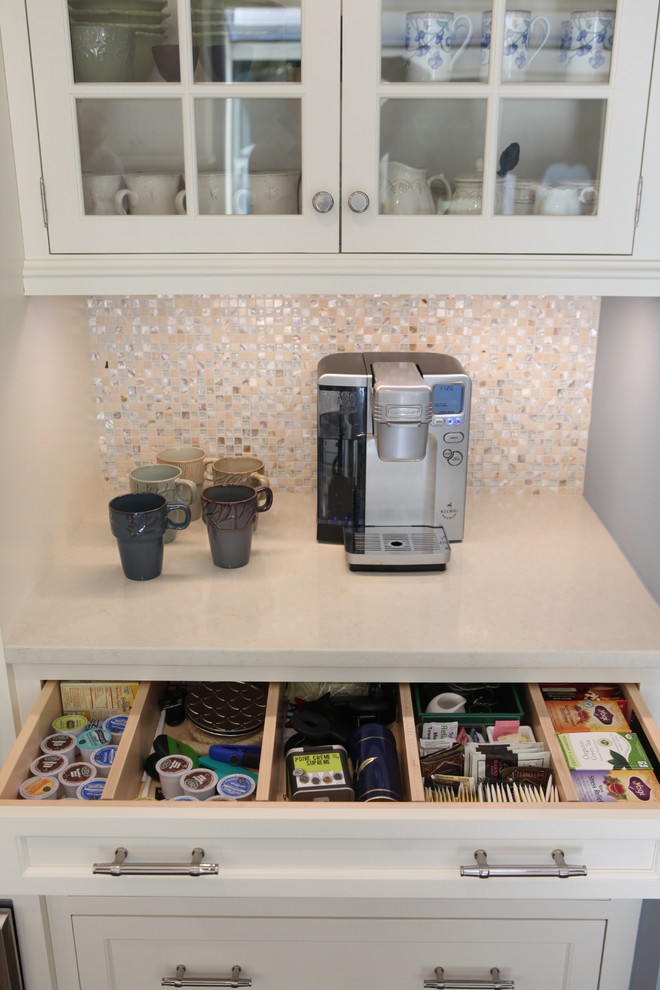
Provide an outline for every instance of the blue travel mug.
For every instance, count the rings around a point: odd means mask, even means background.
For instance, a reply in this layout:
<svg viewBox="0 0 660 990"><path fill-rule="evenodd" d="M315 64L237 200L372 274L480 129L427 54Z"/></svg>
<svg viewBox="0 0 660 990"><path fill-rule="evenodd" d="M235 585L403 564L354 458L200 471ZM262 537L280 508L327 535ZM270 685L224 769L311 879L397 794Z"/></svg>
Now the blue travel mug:
<svg viewBox="0 0 660 990"><path fill-rule="evenodd" d="M394 735L388 727L380 724L370 723L359 727L351 736L349 744L354 774L355 800L364 802L375 801L403 801L403 792Z"/></svg>

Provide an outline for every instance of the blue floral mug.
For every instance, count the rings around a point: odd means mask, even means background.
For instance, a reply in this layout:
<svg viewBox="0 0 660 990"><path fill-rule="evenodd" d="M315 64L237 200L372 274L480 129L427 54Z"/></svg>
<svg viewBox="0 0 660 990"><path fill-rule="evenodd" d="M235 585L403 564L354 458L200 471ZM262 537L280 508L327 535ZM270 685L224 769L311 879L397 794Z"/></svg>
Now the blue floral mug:
<svg viewBox="0 0 660 990"><path fill-rule="evenodd" d="M406 13L406 33L405 44L407 65L406 74L407 81L445 81L451 78L453 66L469 44L473 33L472 19L465 15L454 17L454 13L434 11L418 11ZM465 34L459 48L452 52L460 28L465 27Z"/></svg>
<svg viewBox="0 0 660 990"><path fill-rule="evenodd" d="M529 66L547 42L550 32L550 24L547 18L542 16L532 18L530 10L510 10L505 13L501 79L506 82L519 82L524 81ZM487 11L482 14L482 26L480 64L481 79L487 79L490 59L490 45L492 25L492 13ZM536 46L530 51L530 40L538 28L542 29Z"/></svg>
<svg viewBox="0 0 660 990"><path fill-rule="evenodd" d="M614 10L584 10L571 13L569 27L570 37L566 68L567 75L586 80L607 80L609 76L614 27L615 14Z"/></svg>

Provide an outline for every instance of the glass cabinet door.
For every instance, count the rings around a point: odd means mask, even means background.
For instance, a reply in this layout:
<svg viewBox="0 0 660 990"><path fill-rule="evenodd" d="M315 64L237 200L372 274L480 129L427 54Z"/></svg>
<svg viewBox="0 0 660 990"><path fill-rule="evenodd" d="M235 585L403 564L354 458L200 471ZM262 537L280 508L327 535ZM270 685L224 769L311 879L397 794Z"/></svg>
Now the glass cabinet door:
<svg viewBox="0 0 660 990"><path fill-rule="evenodd" d="M338 251L339 156L340 0L319 3L309 0L27 0L52 251L56 252L183 252L236 253Z"/></svg>
<svg viewBox="0 0 660 990"><path fill-rule="evenodd" d="M624 254L632 250L647 97L657 13L654 0L611 1L602 9L581 9L575 0L490 0L454 0L447 10L414 10L409 0L365 0L344 5L344 73L343 248L350 251L449 253Z"/></svg>

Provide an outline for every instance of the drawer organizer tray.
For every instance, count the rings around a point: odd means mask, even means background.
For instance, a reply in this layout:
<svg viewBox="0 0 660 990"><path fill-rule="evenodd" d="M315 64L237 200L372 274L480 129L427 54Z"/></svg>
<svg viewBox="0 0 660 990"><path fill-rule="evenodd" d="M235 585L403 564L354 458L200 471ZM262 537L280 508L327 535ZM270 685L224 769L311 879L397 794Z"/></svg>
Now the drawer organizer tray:
<svg viewBox="0 0 660 990"><path fill-rule="evenodd" d="M141 682L136 698L101 800L86 802L64 799L34 802L18 799L19 786L30 774L29 765L39 753L41 740L50 733L53 720L62 714L59 681L47 681L35 706L25 723L0 773L0 805L20 806L29 815L31 806L47 804L49 815L74 803L88 808L91 814L101 813L109 802L134 802L144 791L143 763L158 732L161 715L159 704L164 685L159 682ZM286 800L285 761L283 727L285 713L284 684L270 683L268 693L258 784L251 807L292 805ZM625 801L603 805L580 801L563 756L539 685L533 683L519 687L526 723L532 726L536 739L545 743L551 754L551 765L561 804L575 804L596 814L605 806L610 814L627 805ZM418 752L418 723L410 684L400 684L398 690L398 718L391 727L396 740L405 798L397 807L426 805L430 810L434 806L425 801ZM660 731L635 684L622 684L632 728L636 731L657 773L660 766ZM226 812L226 802L194 802L194 809L206 806L210 814ZM325 802L300 802L295 806L313 814L315 809L330 806ZM646 807L660 808L660 802L635 803L635 810L643 812ZM332 802L332 808L359 807L358 803ZM180 726L170 730L175 737L183 739ZM443 809L465 807L458 802ZM558 808L558 804L547 804L547 809ZM521 812L528 806L519 805ZM239 802L244 808L249 802Z"/></svg>

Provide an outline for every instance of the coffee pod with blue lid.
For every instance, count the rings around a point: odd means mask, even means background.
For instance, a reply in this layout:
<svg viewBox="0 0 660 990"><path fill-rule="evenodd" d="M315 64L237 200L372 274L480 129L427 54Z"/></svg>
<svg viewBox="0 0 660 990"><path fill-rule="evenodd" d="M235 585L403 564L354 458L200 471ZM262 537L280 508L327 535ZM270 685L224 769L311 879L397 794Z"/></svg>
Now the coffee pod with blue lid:
<svg viewBox="0 0 660 990"><path fill-rule="evenodd" d="M108 717L103 723L103 728L111 734L111 743L117 747L125 730L128 719L127 715L118 714Z"/></svg>
<svg viewBox="0 0 660 990"><path fill-rule="evenodd" d="M111 745L106 745L92 752L89 759L90 765L96 769L98 777L107 778L112 767L117 751L117 746Z"/></svg>
<svg viewBox="0 0 660 990"><path fill-rule="evenodd" d="M76 797L81 800L98 800L102 798L106 780L101 778L96 778L83 783L78 787Z"/></svg>

